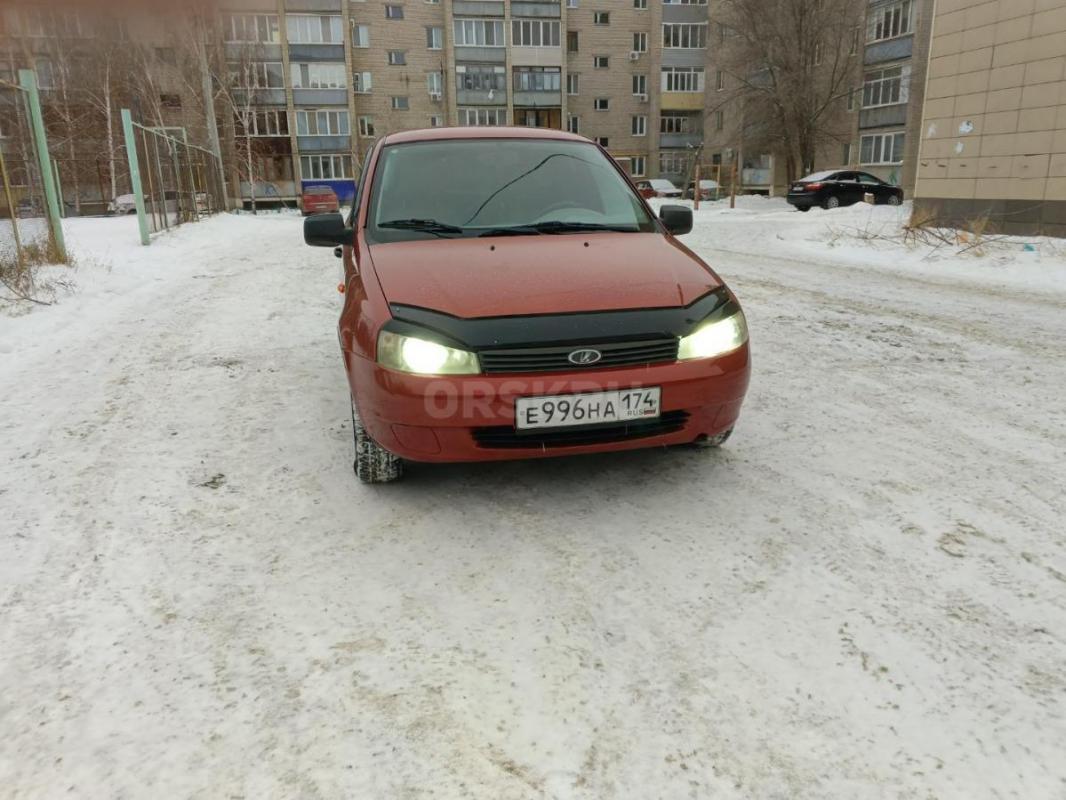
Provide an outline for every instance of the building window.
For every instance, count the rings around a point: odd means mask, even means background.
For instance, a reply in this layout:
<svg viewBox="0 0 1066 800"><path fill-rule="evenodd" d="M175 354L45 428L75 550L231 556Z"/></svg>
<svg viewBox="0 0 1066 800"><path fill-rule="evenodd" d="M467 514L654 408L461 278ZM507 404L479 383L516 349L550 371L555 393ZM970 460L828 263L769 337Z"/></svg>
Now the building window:
<svg viewBox="0 0 1066 800"><path fill-rule="evenodd" d="M909 91L910 65L869 72L864 75L863 96L863 107L867 108L907 103Z"/></svg>
<svg viewBox="0 0 1066 800"><path fill-rule="evenodd" d="M852 149L852 144L850 143L843 144L842 157L842 163L845 167L851 165Z"/></svg>
<svg viewBox="0 0 1066 800"><path fill-rule="evenodd" d="M298 110L295 112L297 132L298 136L345 136L350 134L348 110Z"/></svg>
<svg viewBox="0 0 1066 800"><path fill-rule="evenodd" d="M409 110L409 98L406 96L391 96L391 108L394 110L400 110L404 111Z"/></svg>
<svg viewBox="0 0 1066 800"><path fill-rule="evenodd" d="M375 136L375 132L373 120L372 116L360 116L358 119L358 129L360 137L372 138Z"/></svg>
<svg viewBox="0 0 1066 800"><path fill-rule="evenodd" d="M496 20L461 18L455 18L454 23L454 37L456 46L471 46L504 47L506 43L504 35L504 25L502 20Z"/></svg>
<svg viewBox="0 0 1066 800"><path fill-rule="evenodd" d="M637 10L643 10L647 9L647 0L633 0L633 8Z"/></svg>
<svg viewBox="0 0 1066 800"><path fill-rule="evenodd" d="M385 5L385 17L388 19L392 19L397 20L404 19L404 10L402 5Z"/></svg>
<svg viewBox="0 0 1066 800"><path fill-rule="evenodd" d="M228 14L223 16L223 37L226 42L235 43L280 43L279 17L275 14Z"/></svg>
<svg viewBox="0 0 1066 800"><path fill-rule="evenodd" d="M579 92L579 73L568 73L567 78L567 95L577 95Z"/></svg>
<svg viewBox="0 0 1066 800"><path fill-rule="evenodd" d="M570 133L579 134L580 130L580 117L573 115L569 115L567 122L567 129Z"/></svg>
<svg viewBox="0 0 1066 800"><path fill-rule="evenodd" d="M372 77L370 72L359 72L353 74L353 91L357 93L369 93L372 88Z"/></svg>
<svg viewBox="0 0 1066 800"><path fill-rule="evenodd" d="M715 112L714 118L715 130L719 131L723 130L724 124L724 115L723 111L719 110Z"/></svg>
<svg viewBox="0 0 1066 800"><path fill-rule="evenodd" d="M513 77L513 84L515 91L559 91L561 87L561 73L559 67L515 67Z"/></svg>
<svg viewBox="0 0 1066 800"><path fill-rule="evenodd" d="M343 30L342 17L338 15L314 15L290 14L286 16L287 42L294 44L343 44Z"/></svg>
<svg viewBox="0 0 1066 800"><path fill-rule="evenodd" d="M633 35L633 52L643 53L647 52L647 32L635 32Z"/></svg>
<svg viewBox="0 0 1066 800"><path fill-rule="evenodd" d="M642 177L646 175L646 156L634 156L630 158L631 169L630 173L632 177Z"/></svg>
<svg viewBox="0 0 1066 800"><path fill-rule="evenodd" d="M458 108L458 115L459 126L501 126L506 125L506 109L500 108Z"/></svg>
<svg viewBox="0 0 1066 800"><path fill-rule="evenodd" d="M694 49L706 48L707 34L707 23L663 23L663 48Z"/></svg>
<svg viewBox="0 0 1066 800"><path fill-rule="evenodd" d="M601 98L595 98L594 103L594 110L599 111L608 111L610 107L610 98L599 97Z"/></svg>
<svg viewBox="0 0 1066 800"><path fill-rule="evenodd" d="M566 6L570 9L574 9L578 8L578 0L567 0Z"/></svg>
<svg viewBox="0 0 1066 800"><path fill-rule="evenodd" d="M724 91L724 74L722 70L716 70L716 91Z"/></svg>
<svg viewBox="0 0 1066 800"><path fill-rule="evenodd" d="M579 36L577 31L567 31L567 53L577 53L579 50Z"/></svg>
<svg viewBox="0 0 1066 800"><path fill-rule="evenodd" d="M662 174L675 174L679 175L683 174L687 171L688 163L688 154L683 151L665 151L660 153L659 158L659 172Z"/></svg>
<svg viewBox="0 0 1066 800"><path fill-rule="evenodd" d="M700 67L662 67L661 89L665 92L704 92L704 69Z"/></svg>
<svg viewBox="0 0 1066 800"><path fill-rule="evenodd" d="M442 84L442 73L438 71L427 73L427 90L430 96L438 98L442 96L443 91Z"/></svg>
<svg viewBox="0 0 1066 800"><path fill-rule="evenodd" d="M501 66L483 65L457 65L456 70L456 84L458 89L476 91L503 91L506 86L505 68Z"/></svg>
<svg viewBox="0 0 1066 800"><path fill-rule="evenodd" d="M388 65L405 65L406 63L405 51L394 50L390 50L387 54Z"/></svg>
<svg viewBox="0 0 1066 800"><path fill-rule="evenodd" d="M597 137L596 140L599 145L604 148L609 148L609 137Z"/></svg>
<svg viewBox="0 0 1066 800"><path fill-rule="evenodd" d="M861 137L860 146L860 160L863 165L898 164L902 163L905 138L904 132L868 135Z"/></svg>
<svg viewBox="0 0 1066 800"><path fill-rule="evenodd" d="M512 24L512 45L518 47L559 47L560 24L558 20L513 19Z"/></svg>
<svg viewBox="0 0 1066 800"><path fill-rule="evenodd" d="M598 69L609 69L609 57L604 55L599 56L594 56L594 67Z"/></svg>
<svg viewBox="0 0 1066 800"><path fill-rule="evenodd" d="M350 155L310 155L301 157L301 178L306 181L319 179L332 180L352 178L351 159Z"/></svg>
<svg viewBox="0 0 1066 800"><path fill-rule="evenodd" d="M602 11L594 12L594 25L610 25L610 16L609 12Z"/></svg>
<svg viewBox="0 0 1066 800"><path fill-rule="evenodd" d="M369 25L357 25L352 27L352 34L353 46L357 48L369 48Z"/></svg>
<svg viewBox="0 0 1066 800"><path fill-rule="evenodd" d="M647 76L643 74L636 74L631 77L632 85L632 94L633 94L639 97L647 97Z"/></svg>
<svg viewBox="0 0 1066 800"><path fill-rule="evenodd" d="M707 0L663 0L663 5L707 5Z"/></svg>
<svg viewBox="0 0 1066 800"><path fill-rule="evenodd" d="M252 111L246 118L249 135L262 137L271 136L289 136L288 117L286 111L279 109L260 109ZM241 117L235 120L238 129L245 128Z"/></svg>
<svg viewBox="0 0 1066 800"><path fill-rule="evenodd" d="M429 119L429 127L434 128L443 127L443 115L431 115Z"/></svg>
<svg viewBox="0 0 1066 800"><path fill-rule="evenodd" d="M647 132L647 117L644 115L636 115L631 118L631 135L640 137L645 136Z"/></svg>
<svg viewBox="0 0 1066 800"><path fill-rule="evenodd" d="M250 62L242 64L229 64L231 86L244 89L280 89L284 88L283 66L281 62Z"/></svg>
<svg viewBox="0 0 1066 800"><path fill-rule="evenodd" d="M426 44L428 49L433 50L438 50L443 48L443 28L438 26L426 27Z"/></svg>
<svg viewBox="0 0 1066 800"><path fill-rule="evenodd" d="M294 89L309 89L346 88L347 84L345 65L341 63L321 62L323 63L314 62L310 63L291 63L291 82Z"/></svg>
<svg viewBox="0 0 1066 800"><path fill-rule="evenodd" d="M849 89L847 93L846 100L846 107L848 112L852 112L855 108L855 103L856 89Z"/></svg>
<svg viewBox="0 0 1066 800"><path fill-rule="evenodd" d="M667 134L684 134L689 133L691 117L685 115L675 114L663 114L660 118L660 133Z"/></svg>
<svg viewBox="0 0 1066 800"><path fill-rule="evenodd" d="M882 6L871 12L867 19L867 42L874 42L894 38L912 33L912 0L900 0L886 6Z"/></svg>

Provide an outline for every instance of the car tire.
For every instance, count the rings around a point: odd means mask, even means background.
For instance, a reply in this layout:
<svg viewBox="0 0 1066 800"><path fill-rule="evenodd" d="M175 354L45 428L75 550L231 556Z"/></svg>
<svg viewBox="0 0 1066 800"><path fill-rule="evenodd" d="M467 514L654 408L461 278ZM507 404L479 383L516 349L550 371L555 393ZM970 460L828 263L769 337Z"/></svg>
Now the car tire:
<svg viewBox="0 0 1066 800"><path fill-rule="evenodd" d="M798 206L796 207L797 211L805 213L809 211L811 207L809 206Z"/></svg>
<svg viewBox="0 0 1066 800"><path fill-rule="evenodd" d="M841 205L840 199L835 196L830 196L824 201L823 206L826 210L838 209Z"/></svg>
<svg viewBox="0 0 1066 800"><path fill-rule="evenodd" d="M901 205L901 199L899 195L894 194L889 197L887 202L891 206L897 206Z"/></svg>
<svg viewBox="0 0 1066 800"><path fill-rule="evenodd" d="M701 437L694 442L695 446L702 449L717 449L729 439L733 432L733 427L721 433L711 436Z"/></svg>
<svg viewBox="0 0 1066 800"><path fill-rule="evenodd" d="M397 456L386 450L376 443L362 425L353 400L352 405L352 417L355 452L354 471L361 482L369 484L387 483L398 480L403 474L403 461Z"/></svg>

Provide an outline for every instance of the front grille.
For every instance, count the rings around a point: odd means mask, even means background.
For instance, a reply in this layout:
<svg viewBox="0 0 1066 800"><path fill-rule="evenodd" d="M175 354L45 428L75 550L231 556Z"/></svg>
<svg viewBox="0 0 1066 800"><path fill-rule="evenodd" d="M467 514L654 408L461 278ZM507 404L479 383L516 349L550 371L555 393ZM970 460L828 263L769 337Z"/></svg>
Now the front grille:
<svg viewBox="0 0 1066 800"><path fill-rule="evenodd" d="M567 371L643 365L676 361L678 349L678 339L672 337L667 339L646 340L605 344L576 344L548 347L528 347L515 349L481 350L478 354L483 371L487 373L511 373ZM593 364L585 365L575 365L568 360L569 355L576 350L593 349L602 353L601 359Z"/></svg>
<svg viewBox="0 0 1066 800"><path fill-rule="evenodd" d="M672 411L663 413L658 419L634 421L625 423L577 428L534 431L522 433L509 426L475 428L472 432L475 441L480 447L492 449L523 448L545 449L603 444L632 440L675 433L683 429L689 417L688 411Z"/></svg>

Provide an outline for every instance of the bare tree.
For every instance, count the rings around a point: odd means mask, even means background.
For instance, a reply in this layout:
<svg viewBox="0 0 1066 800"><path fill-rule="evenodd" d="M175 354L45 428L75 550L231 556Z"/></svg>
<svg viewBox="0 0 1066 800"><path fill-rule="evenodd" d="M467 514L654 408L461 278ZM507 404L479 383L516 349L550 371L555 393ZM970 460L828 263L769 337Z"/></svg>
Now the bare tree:
<svg viewBox="0 0 1066 800"><path fill-rule="evenodd" d="M789 181L813 166L818 150L829 143L850 139L850 126L834 119L843 109L843 103L854 88L860 66L857 44L866 4L855 0L719 0L711 15L712 27L720 39L714 56L717 67L730 77L731 90L725 94L723 102L707 110L709 115L727 104L742 113L745 135L784 154Z"/></svg>
<svg viewBox="0 0 1066 800"><path fill-rule="evenodd" d="M99 19L97 23L97 31L81 75L81 86L85 100L103 123L104 140L101 149L107 165L110 199L118 195L118 165L121 161L122 144L118 140L116 114L117 109L129 102L129 77L132 67L129 42L123 41L118 21Z"/></svg>

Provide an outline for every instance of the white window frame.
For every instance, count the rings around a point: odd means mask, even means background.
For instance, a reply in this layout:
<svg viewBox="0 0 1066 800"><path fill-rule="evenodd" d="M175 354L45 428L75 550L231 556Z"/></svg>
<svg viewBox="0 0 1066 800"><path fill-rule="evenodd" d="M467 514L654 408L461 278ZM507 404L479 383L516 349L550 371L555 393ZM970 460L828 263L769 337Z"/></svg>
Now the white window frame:
<svg viewBox="0 0 1066 800"><path fill-rule="evenodd" d="M426 72L427 90L428 94L433 95L442 95L443 91L443 77L441 71L432 71L427 73Z"/></svg>
<svg viewBox="0 0 1066 800"><path fill-rule="evenodd" d="M390 96L390 107L392 111L410 111L410 101L409 96Z"/></svg>
<svg viewBox="0 0 1066 800"><path fill-rule="evenodd" d="M264 62L236 63L228 64L230 75L231 85L235 88L249 90L284 89L285 85L283 62L265 61ZM272 74L276 81L273 85L270 81ZM246 85L245 78L251 78L250 84ZM272 64L277 68L272 72L269 68Z"/></svg>
<svg viewBox="0 0 1066 800"><path fill-rule="evenodd" d="M407 65L405 50L387 50L387 64L391 66L403 66Z"/></svg>
<svg viewBox="0 0 1066 800"><path fill-rule="evenodd" d="M643 137L647 135L647 115L634 115L631 119L631 135L635 137Z"/></svg>
<svg viewBox="0 0 1066 800"><path fill-rule="evenodd" d="M403 4L390 3L384 5L385 18L391 20L401 20L405 19L405 14ZM390 10L398 10L398 14L390 14Z"/></svg>
<svg viewBox="0 0 1066 800"><path fill-rule="evenodd" d="M478 91L505 91L507 86L505 66L484 64L472 65L458 64L456 68L456 85L459 90ZM471 80L470 85L466 85L468 75L477 77Z"/></svg>
<svg viewBox="0 0 1066 800"><path fill-rule="evenodd" d="M633 0L633 10L646 10L648 6L647 4L647 0Z"/></svg>
<svg viewBox="0 0 1066 800"><path fill-rule="evenodd" d="M870 11L867 18L866 40L868 44L902 37L913 34L914 5L913 0L898 0L887 5L880 6Z"/></svg>
<svg viewBox="0 0 1066 800"><path fill-rule="evenodd" d="M610 12L601 10L593 12L593 24L599 26L610 26Z"/></svg>
<svg viewBox="0 0 1066 800"><path fill-rule="evenodd" d="M660 117L660 133L665 134L685 134L690 133L692 117L688 115L667 113L662 113Z"/></svg>
<svg viewBox="0 0 1066 800"><path fill-rule="evenodd" d="M560 21L548 19L518 18L512 18L512 47L559 47L560 37Z"/></svg>
<svg viewBox="0 0 1066 800"><path fill-rule="evenodd" d="M301 109L295 110L297 136L350 136L350 128L349 117L347 109L334 108L318 109Z"/></svg>
<svg viewBox="0 0 1066 800"><path fill-rule="evenodd" d="M515 91L548 91L557 92L561 90L561 67L517 66L513 68L512 83ZM519 83L526 84L520 88Z"/></svg>
<svg viewBox="0 0 1066 800"><path fill-rule="evenodd" d="M367 94L371 93L373 86L372 73L368 71L361 71L353 74L353 92L357 94Z"/></svg>
<svg viewBox="0 0 1066 800"><path fill-rule="evenodd" d="M292 88L298 90L331 89L347 89L347 71L344 62L290 62L290 75ZM306 70L308 78L307 85L303 82L304 67ZM318 72L318 78L313 76Z"/></svg>
<svg viewBox="0 0 1066 800"><path fill-rule="evenodd" d="M873 108L904 104L909 101L909 87L911 72L911 64L896 66L867 71L864 75L862 102L863 108Z"/></svg>
<svg viewBox="0 0 1066 800"><path fill-rule="evenodd" d="M665 150L659 152L659 170L660 174L685 174L688 167L688 155L687 151L681 150Z"/></svg>
<svg viewBox="0 0 1066 800"><path fill-rule="evenodd" d="M610 97L596 97L593 106L595 112L606 112L610 111Z"/></svg>
<svg viewBox="0 0 1066 800"><path fill-rule="evenodd" d="M661 67L661 91L666 92L691 93L696 92L703 93L705 83L705 69L701 67Z"/></svg>
<svg viewBox="0 0 1066 800"><path fill-rule="evenodd" d="M610 69L610 55L594 55L593 59L594 61L594 69ZM600 63L602 58L603 62L602 67Z"/></svg>
<svg viewBox="0 0 1066 800"><path fill-rule="evenodd" d="M580 134L580 115L568 115L567 124L567 129L569 133Z"/></svg>
<svg viewBox="0 0 1066 800"><path fill-rule="evenodd" d="M237 13L223 15L223 38L226 43L248 43L271 44L280 43L280 19L278 14L245 14ZM249 27L253 33L255 38L242 38L249 33ZM237 25L238 20L241 24Z"/></svg>
<svg viewBox="0 0 1066 800"><path fill-rule="evenodd" d="M903 162L905 142L905 131L893 131L882 133L862 135L860 139L860 166L898 165ZM887 149L891 151L888 159L884 158L886 141L890 143ZM868 140L871 144L869 154L865 145ZM894 158L898 150L899 159Z"/></svg>
<svg viewBox="0 0 1066 800"><path fill-rule="evenodd" d="M370 47L370 25L354 25L352 28L352 43L354 48L363 49Z"/></svg>
<svg viewBox="0 0 1066 800"><path fill-rule="evenodd" d="M455 17L453 21L454 47L491 47L502 48L506 46L506 33L503 19L487 19L463 17ZM490 28L493 32L493 43L488 43L487 32Z"/></svg>
<svg viewBox="0 0 1066 800"><path fill-rule="evenodd" d="M277 137L289 135L287 111L283 109L253 108L248 118L248 133L253 137ZM280 123L283 119L286 123L283 131ZM260 122L266 123L261 126Z"/></svg>
<svg viewBox="0 0 1066 800"><path fill-rule="evenodd" d="M646 174L646 156L640 155L642 156L632 156L630 159L630 173L632 178L643 178Z"/></svg>
<svg viewBox="0 0 1066 800"><path fill-rule="evenodd" d="M349 180L353 178L351 158L350 154L309 154L300 156L300 168L301 180Z"/></svg>
<svg viewBox="0 0 1066 800"><path fill-rule="evenodd" d="M633 52L646 53L648 50L648 41L647 32L633 32Z"/></svg>
<svg viewBox="0 0 1066 800"><path fill-rule="evenodd" d="M291 44L311 44L344 45L343 19L341 15L311 14L286 14L286 31L287 41ZM329 38L325 38L328 32Z"/></svg>
<svg viewBox="0 0 1066 800"><path fill-rule="evenodd" d="M363 138L374 138L376 135L374 125L373 115L362 115L358 117L357 121L359 136Z"/></svg>
<svg viewBox="0 0 1066 800"><path fill-rule="evenodd" d="M631 75L632 93L635 96L645 96L648 94L647 87L647 74L639 73Z"/></svg>
<svg viewBox="0 0 1066 800"><path fill-rule="evenodd" d="M708 23L704 22L698 23L662 23L662 41L664 49L706 49L707 41Z"/></svg>
<svg viewBox="0 0 1066 800"><path fill-rule="evenodd" d="M429 120L429 127L433 128L442 127L444 126L444 121L443 115L436 114L434 115L430 115ZM425 0L428 2L437 2L440 0Z"/></svg>
<svg viewBox="0 0 1066 800"><path fill-rule="evenodd" d="M458 115L458 125L463 126L489 126L494 127L506 125L506 107L460 107L457 109Z"/></svg>
<svg viewBox="0 0 1066 800"><path fill-rule="evenodd" d="M443 49L443 26L426 26L426 35L427 49L432 50L439 50Z"/></svg>
<svg viewBox="0 0 1066 800"><path fill-rule="evenodd" d="M662 0L664 5L698 5L703 6L707 5L707 0Z"/></svg>
<svg viewBox="0 0 1066 800"><path fill-rule="evenodd" d="M578 96L580 89L580 73L567 73L567 96Z"/></svg>

